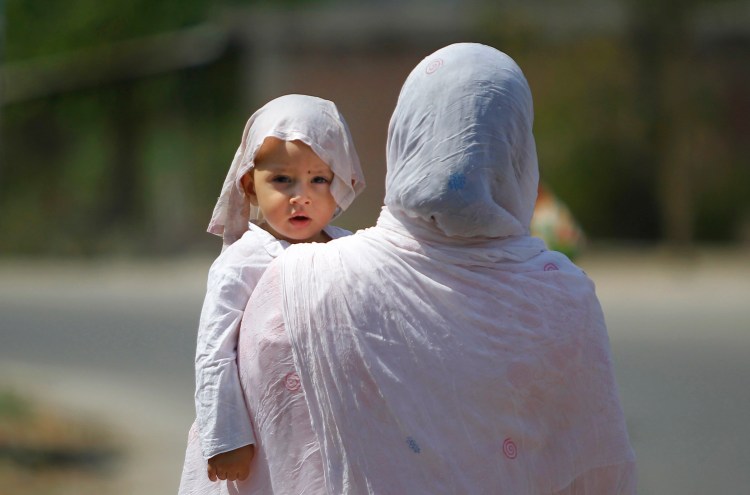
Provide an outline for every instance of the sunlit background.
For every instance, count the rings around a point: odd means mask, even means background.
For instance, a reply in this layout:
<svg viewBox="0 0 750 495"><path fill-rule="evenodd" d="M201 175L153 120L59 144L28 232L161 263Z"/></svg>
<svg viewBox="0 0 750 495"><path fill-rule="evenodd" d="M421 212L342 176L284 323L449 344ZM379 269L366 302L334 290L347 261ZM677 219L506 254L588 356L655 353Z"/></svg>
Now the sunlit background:
<svg viewBox="0 0 750 495"><path fill-rule="evenodd" d="M132 0L128 2L0 0L0 494L155 494L176 492L188 427L192 419L192 361L205 274L221 242L204 231L249 114L269 100L285 93L311 94L335 101L349 123L368 181L368 189L336 223L352 230L373 225L382 203L387 123L405 77L425 55L455 41L479 41L509 53L523 68L534 94L536 139L547 210L541 202L535 230L553 247L573 255L597 284L608 321L624 407L639 462L641 495L744 493L750 485L750 428L744 422L750 415L750 175L750 1L671 0L349 1Z"/></svg>

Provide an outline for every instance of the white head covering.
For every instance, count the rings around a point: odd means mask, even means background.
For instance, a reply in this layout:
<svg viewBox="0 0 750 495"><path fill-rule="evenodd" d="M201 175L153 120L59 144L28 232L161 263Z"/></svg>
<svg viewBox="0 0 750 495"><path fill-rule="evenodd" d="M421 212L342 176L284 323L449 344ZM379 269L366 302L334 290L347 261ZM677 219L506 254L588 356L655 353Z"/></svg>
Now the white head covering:
<svg viewBox="0 0 750 495"><path fill-rule="evenodd" d="M533 109L529 86L521 70L511 58L495 49L484 45L465 43L446 47L425 58L409 75L401 91L389 128L387 150L386 205L393 214L401 213L430 222L446 235L462 237L504 237L528 234L537 192L538 170L535 143L532 133Z"/></svg>
<svg viewBox="0 0 750 495"><path fill-rule="evenodd" d="M358 194L365 188L365 183L359 160L347 124L335 105L330 101L311 96L291 94L274 99L255 112L246 124L241 143L232 162L210 222L208 232L222 236L224 247L233 244L248 228L248 220L261 218L261 213L257 207L252 206L241 185L241 177L253 168L255 155L267 137L274 137L287 141L299 140L308 145L333 171L334 179L331 185L331 192L338 206L337 215L347 208Z"/></svg>
<svg viewBox="0 0 750 495"><path fill-rule="evenodd" d="M294 365L319 447L323 474L299 472L300 458L289 459L290 446L312 444L311 440L284 441L286 392L260 380L247 385L248 390L279 390L278 410L265 395L256 410L257 438L271 477L306 487L322 477L329 493L499 493L550 495L600 494L633 495L636 488L635 465L615 382L605 322L591 280L562 254L546 250L542 242L527 235L537 188L537 166L531 129L532 107L528 85L516 64L506 54L478 44L457 44L441 49L421 62L405 82L389 129L386 204L375 227L326 244L298 244L285 251L268 269L269 279L280 272L281 288L269 282L258 293L280 292L249 308L253 322L240 333L247 339L279 339L274 304L282 296L284 321L294 356ZM262 377L275 385L284 373L274 369Z"/></svg>

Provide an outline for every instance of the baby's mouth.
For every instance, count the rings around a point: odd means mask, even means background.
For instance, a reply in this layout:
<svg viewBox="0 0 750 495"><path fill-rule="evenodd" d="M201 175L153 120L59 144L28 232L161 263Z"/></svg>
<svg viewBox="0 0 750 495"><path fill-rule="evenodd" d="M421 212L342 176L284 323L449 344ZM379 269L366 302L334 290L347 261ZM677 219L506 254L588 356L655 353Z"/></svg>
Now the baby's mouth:
<svg viewBox="0 0 750 495"><path fill-rule="evenodd" d="M310 221L310 218L304 215L295 215L290 218L290 222L293 224L302 224L306 223Z"/></svg>

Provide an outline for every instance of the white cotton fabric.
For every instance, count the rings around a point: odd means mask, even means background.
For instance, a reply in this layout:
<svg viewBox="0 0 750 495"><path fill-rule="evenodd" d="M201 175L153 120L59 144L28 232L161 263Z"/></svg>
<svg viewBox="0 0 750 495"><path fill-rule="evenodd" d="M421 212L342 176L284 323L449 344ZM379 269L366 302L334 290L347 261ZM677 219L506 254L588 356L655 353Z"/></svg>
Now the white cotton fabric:
<svg viewBox="0 0 750 495"><path fill-rule="evenodd" d="M536 149L532 132L533 108L531 93L522 71L509 56L490 47L464 44L445 48L424 59L412 72L403 86L389 126L385 204L393 211L432 222L439 231L450 237L501 237L527 235L537 193L538 173Z"/></svg>
<svg viewBox="0 0 750 495"><path fill-rule="evenodd" d="M419 233L429 229L404 216L397 217L384 210L376 226L327 247L309 246L294 247L282 256L284 319L321 456L327 493L366 494L435 493L447 494L610 495L635 493L634 460L618 398L603 315L590 280L562 254L544 250L539 240L536 254L531 253L531 242L511 238L477 240L461 248L425 240ZM279 447L261 429L259 442L267 451ZM294 474L276 471L281 478Z"/></svg>
<svg viewBox="0 0 750 495"><path fill-rule="evenodd" d="M635 464L616 387L605 323L591 280L562 254L545 250L542 241L528 236L538 174L531 128L532 110L529 88L518 66L506 55L483 45L460 44L446 47L422 61L408 77L392 119L388 139L387 203L375 227L325 245L295 245L280 257L269 277L280 269L283 321L271 305L250 306L261 314L258 321L284 322L318 447L326 490L303 493L398 495L403 493L565 495L635 494ZM266 491L262 493L297 493L322 475L290 469L305 460L282 458L273 427L294 410L283 406L283 394L276 394L277 406L253 410L259 444L265 453L254 465L272 480L285 479L296 491ZM249 324L256 346L279 337L279 322L273 332ZM240 360L252 364L252 341ZM278 282L263 278L264 291Z"/></svg>
<svg viewBox="0 0 750 495"><path fill-rule="evenodd" d="M274 137L287 141L299 140L308 145L333 170L334 178L330 190L338 206L336 215L347 209L354 199L366 187L359 160L346 122L333 102L312 96L292 94L282 96L271 101L254 113L247 122L240 145L234 157L208 227L208 232L222 236L224 249L240 238L247 229L248 221L261 219L261 212L251 204L241 185L241 177L252 169L257 152L267 137Z"/></svg>
<svg viewBox="0 0 750 495"><path fill-rule="evenodd" d="M207 289L200 320L196 356L196 419L189 431L185 460L178 493L182 495L207 495L213 493L226 493L226 482L210 482L207 476L207 458L256 442L245 396L245 390L252 396L262 395L261 389L243 390L237 364L237 349L240 326L247 302L268 265L291 244L277 239L256 224L250 222L248 231L236 242L223 251L210 268ZM323 230L333 239L351 235L350 231L329 225ZM248 323L256 318L251 315L244 319Z"/></svg>
<svg viewBox="0 0 750 495"><path fill-rule="evenodd" d="M327 494L323 474L323 465L317 440L312 428L306 401L294 363L290 340L285 331L281 312L282 300L280 288L281 281L278 268L272 262L251 298L247 309L253 308L252 319L243 319L238 350L238 359L241 380L257 441L249 478L243 481L224 481L210 482L201 470L205 471L205 461L196 455L188 456L184 471L191 477L186 484L184 475L180 495L278 495Z"/></svg>
<svg viewBox="0 0 750 495"><path fill-rule="evenodd" d="M196 350L196 424L202 455L206 459L219 453L229 451L254 442L252 431L237 369L236 350L241 320L248 300L268 264L289 246L288 242L277 239L258 225L250 223L248 231L217 258L209 270L206 293L200 319ZM350 231L329 225L323 230L333 239L348 235Z"/></svg>

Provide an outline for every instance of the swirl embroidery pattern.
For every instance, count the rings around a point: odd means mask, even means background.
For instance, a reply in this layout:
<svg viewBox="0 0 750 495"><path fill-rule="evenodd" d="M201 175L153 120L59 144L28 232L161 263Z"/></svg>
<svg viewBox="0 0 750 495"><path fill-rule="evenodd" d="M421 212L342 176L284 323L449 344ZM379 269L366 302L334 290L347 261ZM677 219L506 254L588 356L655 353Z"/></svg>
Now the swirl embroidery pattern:
<svg viewBox="0 0 750 495"><path fill-rule="evenodd" d="M517 447L514 441L510 438L506 438L503 443L502 448L504 454L507 458L511 460L516 458L518 453L517 451Z"/></svg>
<svg viewBox="0 0 750 495"><path fill-rule="evenodd" d="M299 375L295 371L287 374L284 378L284 384L285 388L291 392L295 392L300 390L301 384Z"/></svg>
<svg viewBox="0 0 750 495"><path fill-rule="evenodd" d="M443 64L443 60L439 58L430 61L427 66L425 70L426 74L430 75L437 71Z"/></svg>

